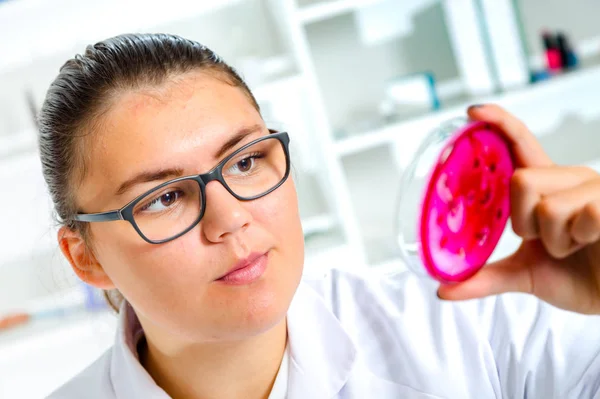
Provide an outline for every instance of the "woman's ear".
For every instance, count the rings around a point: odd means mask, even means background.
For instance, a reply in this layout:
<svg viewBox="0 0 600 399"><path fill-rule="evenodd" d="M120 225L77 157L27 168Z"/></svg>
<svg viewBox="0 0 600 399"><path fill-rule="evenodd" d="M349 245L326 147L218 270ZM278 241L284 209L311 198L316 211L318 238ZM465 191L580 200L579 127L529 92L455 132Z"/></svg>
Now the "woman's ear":
<svg viewBox="0 0 600 399"><path fill-rule="evenodd" d="M74 271L79 278L86 283L99 289L108 290L114 289L115 287L110 278L105 272L93 253L79 233L63 225L58 232L58 240L60 248L62 252L71 265Z"/></svg>

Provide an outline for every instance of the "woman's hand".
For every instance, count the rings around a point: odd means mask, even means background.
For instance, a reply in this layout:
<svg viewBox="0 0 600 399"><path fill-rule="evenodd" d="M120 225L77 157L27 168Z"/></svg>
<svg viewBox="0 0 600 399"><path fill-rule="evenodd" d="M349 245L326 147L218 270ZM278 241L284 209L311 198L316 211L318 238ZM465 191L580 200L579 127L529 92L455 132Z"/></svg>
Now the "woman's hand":
<svg viewBox="0 0 600 399"><path fill-rule="evenodd" d="M508 257L487 265L468 281L453 285L442 285L437 294L443 299L454 300L476 298L508 292L519 292L530 293L559 308L586 314L600 314L600 175L588 168L555 165L525 125L504 110L494 105L471 107L468 112L472 119L486 121L497 124L506 134L511 144L517 163L517 169L511 181L511 222L513 229L523 240L518 250Z"/></svg>

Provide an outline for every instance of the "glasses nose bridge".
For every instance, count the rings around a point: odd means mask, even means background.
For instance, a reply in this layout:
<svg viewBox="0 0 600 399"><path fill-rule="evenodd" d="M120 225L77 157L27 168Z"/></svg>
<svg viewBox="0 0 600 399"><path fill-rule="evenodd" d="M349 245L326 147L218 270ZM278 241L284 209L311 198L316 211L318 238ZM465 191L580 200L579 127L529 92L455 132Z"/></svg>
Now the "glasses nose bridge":
<svg viewBox="0 0 600 399"><path fill-rule="evenodd" d="M205 187L208 184L213 181L218 181L223 185L225 186L224 182L225 183L221 173L221 167L218 167L206 173L198 175L197 178L202 181Z"/></svg>
<svg viewBox="0 0 600 399"><path fill-rule="evenodd" d="M221 173L222 167L220 166L206 173L198 175L197 178L202 182L205 190L209 182L215 181L219 182L227 191L231 191L230 190Z"/></svg>

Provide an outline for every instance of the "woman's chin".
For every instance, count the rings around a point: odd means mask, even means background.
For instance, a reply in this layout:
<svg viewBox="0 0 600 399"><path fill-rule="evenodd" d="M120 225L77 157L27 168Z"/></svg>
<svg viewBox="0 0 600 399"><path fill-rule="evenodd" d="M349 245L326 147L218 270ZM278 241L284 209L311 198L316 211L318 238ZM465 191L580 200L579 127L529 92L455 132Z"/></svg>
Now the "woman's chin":
<svg viewBox="0 0 600 399"><path fill-rule="evenodd" d="M282 284L285 280L271 281L268 277L245 287L239 287L235 288L230 286L219 287L219 291L212 299L221 298L214 303L213 308L220 320L221 329L221 335L227 335L234 339L254 336L266 332L280 323L284 320L297 285L290 282Z"/></svg>
<svg viewBox="0 0 600 399"><path fill-rule="evenodd" d="M237 311L232 315L231 320L237 321L232 328L241 330L245 330L250 335L259 334L268 330L276 325L285 318L289 304L289 298L272 290L255 291L252 296L251 294L244 303L238 303Z"/></svg>

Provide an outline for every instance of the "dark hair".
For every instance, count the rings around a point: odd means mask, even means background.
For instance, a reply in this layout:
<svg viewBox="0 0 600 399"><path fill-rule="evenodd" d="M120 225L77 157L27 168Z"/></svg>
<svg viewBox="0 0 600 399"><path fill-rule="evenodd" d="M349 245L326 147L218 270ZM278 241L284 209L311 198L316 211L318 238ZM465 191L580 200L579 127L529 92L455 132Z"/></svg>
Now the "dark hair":
<svg viewBox="0 0 600 399"><path fill-rule="evenodd" d="M87 250L92 251L91 239L87 224L74 221L73 217L78 211L74 193L85 177L89 142L101 122L101 116L110 108L111 100L125 91L157 86L176 76L198 70L203 70L231 85L242 89L256 109L261 111L249 88L236 71L211 50L199 43L170 34L126 34L111 38L88 47L83 55L78 55L64 64L55 80L51 83L38 119L40 133L39 144L43 174L54 203L57 223L78 231L86 242ZM118 292L105 292L106 297L112 307L117 310L122 298Z"/></svg>

